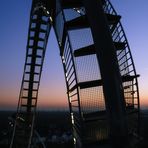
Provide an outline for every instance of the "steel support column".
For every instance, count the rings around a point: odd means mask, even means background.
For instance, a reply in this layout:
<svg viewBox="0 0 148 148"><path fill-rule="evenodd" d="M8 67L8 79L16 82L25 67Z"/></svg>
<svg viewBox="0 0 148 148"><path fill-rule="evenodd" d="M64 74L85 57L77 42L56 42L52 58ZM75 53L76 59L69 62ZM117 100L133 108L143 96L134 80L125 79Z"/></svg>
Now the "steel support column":
<svg viewBox="0 0 148 148"><path fill-rule="evenodd" d="M102 7L101 0L92 0L94 1L87 0L83 0L84 5L87 16L89 21L96 50L97 57L99 64L100 67L103 84L103 88L107 113L109 121L110 129L110 136L111 140L113 143L114 147L124 145L125 142L126 144L127 136L127 124L126 119L125 104L124 95L120 73L117 59L115 49L109 29L108 23Z"/></svg>

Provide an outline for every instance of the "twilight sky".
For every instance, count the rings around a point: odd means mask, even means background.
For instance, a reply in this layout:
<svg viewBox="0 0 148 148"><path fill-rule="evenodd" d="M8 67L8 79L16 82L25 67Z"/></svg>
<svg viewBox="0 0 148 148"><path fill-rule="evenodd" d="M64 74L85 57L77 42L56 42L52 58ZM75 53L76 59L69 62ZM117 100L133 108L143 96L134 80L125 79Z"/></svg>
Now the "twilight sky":
<svg viewBox="0 0 148 148"><path fill-rule="evenodd" d="M15 109L16 107L20 89L23 72L27 40L28 27L30 10L31 0L1 0L0 11L0 75L0 109ZM112 3L117 12L122 16L121 20L129 42L134 60L137 72L140 75L139 82L141 105L142 108L148 108L148 75L148 36L148 16L147 18L148 10L148 0L111 0ZM68 107L64 77L62 66L59 54L59 51L53 30L51 32L48 43L43 70L40 88L38 102L39 109L63 109Z"/></svg>

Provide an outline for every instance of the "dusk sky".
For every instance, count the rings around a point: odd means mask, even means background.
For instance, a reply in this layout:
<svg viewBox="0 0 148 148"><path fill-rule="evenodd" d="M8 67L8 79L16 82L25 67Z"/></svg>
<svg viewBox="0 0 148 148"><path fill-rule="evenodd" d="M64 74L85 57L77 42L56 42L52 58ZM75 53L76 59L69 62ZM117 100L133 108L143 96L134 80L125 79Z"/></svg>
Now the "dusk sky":
<svg viewBox="0 0 148 148"><path fill-rule="evenodd" d="M31 0L1 0L0 11L0 75L0 109L15 109L17 104L21 83L22 78L25 59L29 19L31 3ZM143 108L148 108L148 57L148 0L111 0L114 7L118 14L122 16L121 21L128 39L131 50L134 60L136 68L137 73L140 74L139 83L141 106ZM48 42L47 50L44 63L42 76L39 93L38 104L39 109L50 109L57 108L61 109L68 108L68 104L67 99L65 83L63 69L57 44L53 30L51 30L50 36Z"/></svg>

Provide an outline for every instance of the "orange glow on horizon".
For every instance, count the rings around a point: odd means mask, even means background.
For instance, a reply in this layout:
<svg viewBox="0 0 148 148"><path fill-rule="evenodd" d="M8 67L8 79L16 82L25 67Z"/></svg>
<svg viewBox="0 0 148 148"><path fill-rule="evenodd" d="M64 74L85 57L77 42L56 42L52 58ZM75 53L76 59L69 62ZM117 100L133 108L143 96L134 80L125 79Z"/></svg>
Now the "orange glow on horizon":
<svg viewBox="0 0 148 148"><path fill-rule="evenodd" d="M142 97L140 100L140 105L141 109L148 109L148 97Z"/></svg>
<svg viewBox="0 0 148 148"><path fill-rule="evenodd" d="M38 103L37 107L43 109L49 109L49 110L53 108L59 109L63 108L67 109L69 106L66 92L66 88L64 87L59 87L55 89L55 86L51 88L52 87L48 87L44 86L45 87L41 87L39 91L38 102ZM6 89L2 89L2 91L0 93L0 109L15 109L17 108L18 98L19 95L17 89L19 88L13 88L9 89L9 93L8 94ZM142 88L140 91L140 103L141 109L148 109L148 92L145 90L142 91Z"/></svg>
<svg viewBox="0 0 148 148"><path fill-rule="evenodd" d="M37 107L40 108L45 109L43 108L47 109L50 108L48 109L52 108L50 109L55 108L67 108L69 107L67 97L65 98L58 98L52 97L52 99L50 98L46 99L48 98L42 98L41 100L41 95L39 99L38 97L38 103ZM8 109L11 108L9 109L13 108L16 109L17 107L18 99L14 98L15 97L11 98L11 101L5 97L2 97L4 98L0 100L0 109L6 109L4 108ZM148 99L147 99L148 97L141 97L140 100L140 105L141 109L148 109Z"/></svg>

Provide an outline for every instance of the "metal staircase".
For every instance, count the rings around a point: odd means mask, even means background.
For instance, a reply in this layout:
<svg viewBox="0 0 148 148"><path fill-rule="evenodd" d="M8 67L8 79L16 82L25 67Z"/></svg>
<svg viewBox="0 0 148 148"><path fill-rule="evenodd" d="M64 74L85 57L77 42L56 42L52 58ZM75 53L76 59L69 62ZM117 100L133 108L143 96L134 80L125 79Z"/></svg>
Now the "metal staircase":
<svg viewBox="0 0 148 148"><path fill-rule="evenodd" d="M124 31L122 25L120 21L119 21L114 25L116 26L109 26L110 28L113 41L113 42L120 43L121 43L121 45L116 47L116 52L119 66L120 70L120 73L122 77L123 83L122 83L124 90L124 94L126 105L126 109L128 121L128 129L129 133L136 134L138 135L139 133L139 119L140 115L139 110L140 112L139 95L138 83L137 78L140 76L138 75L137 75L134 64L129 45ZM104 11L105 13L117 16L117 14L112 5L110 2L111 1L106 0L105 3L106 3L104 6Z"/></svg>
<svg viewBox="0 0 148 148"><path fill-rule="evenodd" d="M28 38L26 50L26 58L25 62L24 71L21 88L16 117L15 125L12 138L10 147L13 148L29 148L31 145L31 141L33 134L35 115L36 110L38 93L41 76L44 58L49 34L51 26L49 20L49 13L44 6L40 3L38 3L35 7L33 4L30 17L30 21L28 34Z"/></svg>
<svg viewBox="0 0 148 148"><path fill-rule="evenodd" d="M34 0L32 6L28 36L27 48L23 79L19 99L15 125L10 147L11 148L30 148L32 140L38 93L43 63L50 29L52 24L54 28L60 50L61 60L62 60L66 83L69 106L73 128L73 136L76 147L86 147L90 144L106 141L110 138L110 133L112 125L110 125L108 113L113 112L107 105L107 100L105 100L105 93L109 93L104 91L104 80L102 76L102 71L100 67L100 63L96 45L93 36L91 22L84 6L84 0L52 0L48 1L44 0ZM139 95L137 77L136 71L128 42L122 26L120 22L121 16L117 14L109 0L100 0L103 11L102 11L107 23L105 23L109 29L109 33L117 61L118 72L121 79L120 87L123 88L122 92L124 93L123 104L119 102L121 109L121 113L126 112L128 135L138 135L139 123ZM110 98L114 103L108 102L119 108L113 99L115 98ZM106 71L106 75L110 76L110 71ZM98 42L106 42L101 40Z"/></svg>
<svg viewBox="0 0 148 148"><path fill-rule="evenodd" d="M96 55L96 50L94 44L88 19L82 1L74 1L72 0L68 1L64 0L59 3L57 1L55 22L54 26L61 53L61 57L63 64L65 76L67 87L67 91L72 122L73 124L74 136L74 140L81 145L81 143L86 144L101 141L108 140L109 136L109 127L107 122L106 109L103 91L103 86L99 66ZM128 43L122 26L120 22L121 16L117 15L116 11L114 9L109 0L102 0L102 6L104 10L104 13L107 19L110 32L116 50L116 54L122 80L122 84L124 89L124 96L126 104L126 109L128 121L128 125L129 133L138 133L139 103L139 96L137 79L138 75L136 73L133 61ZM81 139L81 142L78 140Z"/></svg>

